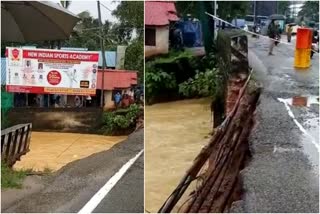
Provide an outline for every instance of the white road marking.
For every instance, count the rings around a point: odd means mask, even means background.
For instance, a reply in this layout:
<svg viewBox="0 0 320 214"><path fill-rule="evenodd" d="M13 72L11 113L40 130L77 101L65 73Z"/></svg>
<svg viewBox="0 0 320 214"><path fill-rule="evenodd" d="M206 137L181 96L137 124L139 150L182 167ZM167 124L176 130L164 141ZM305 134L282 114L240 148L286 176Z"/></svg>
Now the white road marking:
<svg viewBox="0 0 320 214"><path fill-rule="evenodd" d="M320 152L320 148L319 144L317 144L316 140L310 135L296 119L288 104L285 99L279 98L278 97L278 101L284 103L285 106L287 110L289 115L293 120L303 134L305 134L311 141L315 146L317 148L318 152Z"/></svg>
<svg viewBox="0 0 320 214"><path fill-rule="evenodd" d="M141 150L136 156L131 159L125 164L121 167L119 171L113 175L103 187L90 199L87 203L78 213L81 214L85 214L92 213L94 210L105 197L116 184L122 177L126 172L135 162L140 156L143 152L145 150Z"/></svg>

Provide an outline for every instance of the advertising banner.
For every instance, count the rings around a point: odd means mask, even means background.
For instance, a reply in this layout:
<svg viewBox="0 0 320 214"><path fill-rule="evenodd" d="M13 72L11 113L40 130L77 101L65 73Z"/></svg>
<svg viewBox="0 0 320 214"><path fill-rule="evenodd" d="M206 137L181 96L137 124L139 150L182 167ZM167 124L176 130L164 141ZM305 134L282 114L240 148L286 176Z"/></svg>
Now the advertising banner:
<svg viewBox="0 0 320 214"><path fill-rule="evenodd" d="M99 53L95 52L63 51L59 50L39 49L14 48L9 47L7 50L6 75L6 91L11 92L44 94L87 95L96 95L96 90Z"/></svg>

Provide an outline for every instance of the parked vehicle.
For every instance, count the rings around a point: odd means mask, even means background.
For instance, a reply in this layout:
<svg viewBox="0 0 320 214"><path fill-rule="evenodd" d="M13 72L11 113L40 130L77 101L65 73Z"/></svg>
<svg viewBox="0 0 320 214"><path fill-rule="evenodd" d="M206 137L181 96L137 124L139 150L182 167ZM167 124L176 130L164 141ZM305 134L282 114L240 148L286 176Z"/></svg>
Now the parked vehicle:
<svg viewBox="0 0 320 214"><path fill-rule="evenodd" d="M260 27L261 26L265 26L266 22L267 22L268 18L267 16L257 16L257 20L256 20Z"/></svg>
<svg viewBox="0 0 320 214"><path fill-rule="evenodd" d="M254 15L246 15L245 18L245 23L248 27L248 30L251 31L252 31L254 24Z"/></svg>
<svg viewBox="0 0 320 214"><path fill-rule="evenodd" d="M231 23L237 27L245 30L248 31L248 25L247 27L246 23L244 19L233 19Z"/></svg>

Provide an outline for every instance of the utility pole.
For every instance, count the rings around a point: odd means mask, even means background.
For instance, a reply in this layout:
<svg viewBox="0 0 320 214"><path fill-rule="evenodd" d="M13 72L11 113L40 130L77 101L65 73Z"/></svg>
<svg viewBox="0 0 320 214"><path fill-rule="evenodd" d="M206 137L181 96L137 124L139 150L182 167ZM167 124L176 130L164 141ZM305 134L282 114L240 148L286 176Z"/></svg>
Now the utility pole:
<svg viewBox="0 0 320 214"><path fill-rule="evenodd" d="M254 27L256 24L256 3L258 2L254 1Z"/></svg>
<svg viewBox="0 0 320 214"><path fill-rule="evenodd" d="M100 1L97 1L98 15L99 20L100 36L100 43L102 55L102 61L103 59L102 66L102 82L101 99L100 98L101 103L100 106L103 107L104 105L104 76L106 65L105 53L104 46L104 33L101 18Z"/></svg>
<svg viewBox="0 0 320 214"><path fill-rule="evenodd" d="M218 7L217 2L218 1L214 0L214 14L215 18L217 15L217 11ZM216 30L216 25L217 27L216 23L216 19L214 19L214 30Z"/></svg>

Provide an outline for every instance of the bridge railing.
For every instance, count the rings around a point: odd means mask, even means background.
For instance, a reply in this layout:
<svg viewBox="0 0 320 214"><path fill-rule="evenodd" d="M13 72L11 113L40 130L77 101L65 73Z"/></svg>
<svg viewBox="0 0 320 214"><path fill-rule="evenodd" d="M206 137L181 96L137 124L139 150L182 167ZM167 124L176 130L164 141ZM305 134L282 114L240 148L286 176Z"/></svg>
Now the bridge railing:
<svg viewBox="0 0 320 214"><path fill-rule="evenodd" d="M31 136L32 126L31 122L27 124L21 124L13 126L3 130L1 130L1 160L5 163L10 167L14 165L16 161L20 160L21 156L26 154L30 150L29 148Z"/></svg>

